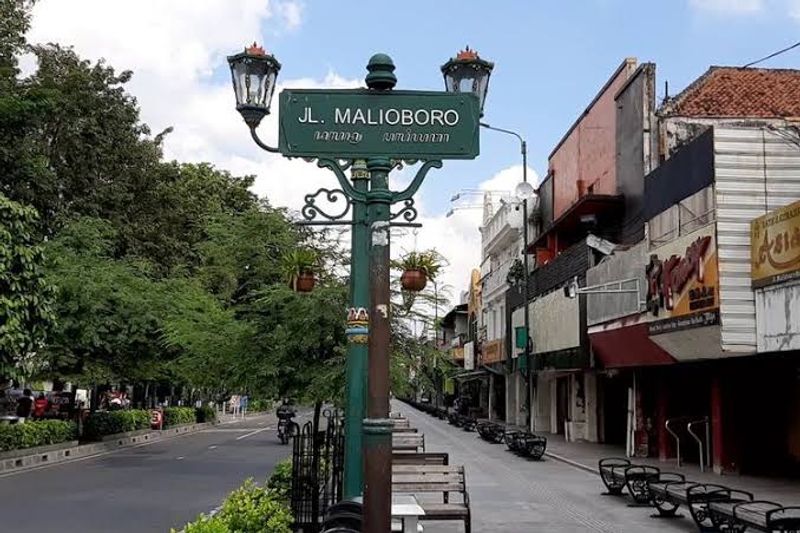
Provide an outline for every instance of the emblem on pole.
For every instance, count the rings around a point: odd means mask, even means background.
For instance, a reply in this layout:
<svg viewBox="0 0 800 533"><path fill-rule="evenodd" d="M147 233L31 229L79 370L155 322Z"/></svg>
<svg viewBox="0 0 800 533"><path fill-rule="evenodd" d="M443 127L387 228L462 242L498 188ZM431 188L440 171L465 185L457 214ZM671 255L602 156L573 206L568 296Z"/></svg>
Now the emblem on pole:
<svg viewBox="0 0 800 533"><path fill-rule="evenodd" d="M367 344L369 331L369 315L367 309L362 307L357 308L353 307L348 309L346 334L350 343L357 344Z"/></svg>

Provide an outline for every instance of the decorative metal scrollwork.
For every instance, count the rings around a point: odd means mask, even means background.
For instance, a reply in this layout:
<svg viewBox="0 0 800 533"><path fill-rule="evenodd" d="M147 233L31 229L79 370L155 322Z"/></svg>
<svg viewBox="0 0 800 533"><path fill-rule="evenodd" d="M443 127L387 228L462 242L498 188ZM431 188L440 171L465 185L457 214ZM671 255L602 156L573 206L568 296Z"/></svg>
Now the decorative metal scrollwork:
<svg viewBox="0 0 800 533"><path fill-rule="evenodd" d="M306 195L304 199L304 205L301 211L303 218L308 221L315 220L318 216L325 219L332 220L337 220L341 219L349 213L352 205L352 201L342 189L333 189L321 188L314 193ZM344 209L339 213L332 214L322 209L317 203L317 196L324 195L325 201L331 204L337 204L341 198L344 200Z"/></svg>
<svg viewBox="0 0 800 533"><path fill-rule="evenodd" d="M414 205L414 200L415 199L411 198L404 201L404 206L399 212L391 214L390 220L394 220L400 217L407 222L411 222L417 219L418 213Z"/></svg>

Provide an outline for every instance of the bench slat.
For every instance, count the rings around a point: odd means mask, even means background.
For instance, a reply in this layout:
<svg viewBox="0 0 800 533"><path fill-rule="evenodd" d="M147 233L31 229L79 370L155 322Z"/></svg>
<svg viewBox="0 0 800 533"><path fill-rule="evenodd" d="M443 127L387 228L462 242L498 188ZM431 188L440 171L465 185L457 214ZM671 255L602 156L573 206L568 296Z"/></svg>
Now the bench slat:
<svg viewBox="0 0 800 533"><path fill-rule="evenodd" d="M395 472L412 473L420 472L429 473L456 473L463 476L465 467L457 465L420 465L400 464L398 465L393 465L393 469Z"/></svg>
<svg viewBox="0 0 800 533"><path fill-rule="evenodd" d="M393 480L392 487L393 492L404 492L408 493L425 492L463 492L465 488L463 483L433 483L395 482Z"/></svg>

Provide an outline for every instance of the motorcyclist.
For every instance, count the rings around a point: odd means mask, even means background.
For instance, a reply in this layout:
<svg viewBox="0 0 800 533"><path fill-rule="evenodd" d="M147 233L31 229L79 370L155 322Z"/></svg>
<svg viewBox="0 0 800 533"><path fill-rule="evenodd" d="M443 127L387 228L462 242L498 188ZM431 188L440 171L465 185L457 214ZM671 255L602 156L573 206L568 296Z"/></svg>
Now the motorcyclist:
<svg viewBox="0 0 800 533"><path fill-rule="evenodd" d="M284 444L288 443L289 437L293 432L292 425L293 425L292 418L296 415L296 411L289 401L288 399L284 399L282 403L278 408L276 413L279 420L278 429L278 436L282 443Z"/></svg>
<svg viewBox="0 0 800 533"><path fill-rule="evenodd" d="M290 419L296 416L296 410L291 404L289 399L283 399L282 404L278 408L276 414L279 419Z"/></svg>

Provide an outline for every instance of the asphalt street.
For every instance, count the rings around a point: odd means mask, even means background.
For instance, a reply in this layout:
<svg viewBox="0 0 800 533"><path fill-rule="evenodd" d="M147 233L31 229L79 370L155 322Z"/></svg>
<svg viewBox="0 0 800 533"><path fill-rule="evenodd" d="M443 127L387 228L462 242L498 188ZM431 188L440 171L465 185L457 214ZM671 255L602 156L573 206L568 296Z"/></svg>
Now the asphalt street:
<svg viewBox="0 0 800 533"><path fill-rule="evenodd" d="M20 533L162 533L181 526L201 512L207 512L218 506L227 494L250 476L263 483L275 464L292 453L289 445L280 445L276 435L277 423L273 415L261 415L164 441L126 449L100 456L0 477L0 531Z"/></svg>
<svg viewBox="0 0 800 533"><path fill-rule="evenodd" d="M450 453L450 464L465 465L466 480L472 506L472 530L476 532L509 533L541 532L576 533L618 533L694 532L698 529L683 509L681 518L669 520L651 518L652 508L630 507L626 499L601 495L604 489L599 476L549 458L542 461L527 460L507 452L504 445L486 443L474 433L469 433L398 402L393 402L392 408L407 415L412 426L425 434L426 451L446 451ZM454 533L463 531L463 526L457 522L425 522L425 533Z"/></svg>

